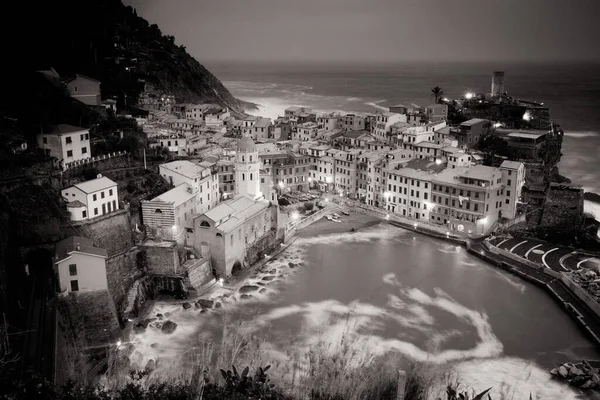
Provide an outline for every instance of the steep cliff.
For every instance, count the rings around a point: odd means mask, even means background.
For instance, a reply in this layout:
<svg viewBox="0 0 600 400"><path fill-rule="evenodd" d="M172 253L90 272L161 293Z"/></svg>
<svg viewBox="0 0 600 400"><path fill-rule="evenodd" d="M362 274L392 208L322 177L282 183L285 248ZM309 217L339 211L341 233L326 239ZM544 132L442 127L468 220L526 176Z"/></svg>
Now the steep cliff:
<svg viewBox="0 0 600 400"><path fill-rule="evenodd" d="M138 96L144 81L150 81L175 95L178 102L209 102L232 108L233 112L241 113L251 105L233 97L220 81L186 51L185 47L176 45L174 37L163 35L158 26L138 16L133 8L126 6L119 0L65 0L58 2L43 2L32 7L21 3L23 13L13 13L19 18L23 18L22 24L12 24L22 30L11 35L11 39L17 53L23 53L13 61L28 69L46 69L53 66L61 76L77 73L89 76L102 81L102 97L115 97L123 104L132 104Z"/></svg>

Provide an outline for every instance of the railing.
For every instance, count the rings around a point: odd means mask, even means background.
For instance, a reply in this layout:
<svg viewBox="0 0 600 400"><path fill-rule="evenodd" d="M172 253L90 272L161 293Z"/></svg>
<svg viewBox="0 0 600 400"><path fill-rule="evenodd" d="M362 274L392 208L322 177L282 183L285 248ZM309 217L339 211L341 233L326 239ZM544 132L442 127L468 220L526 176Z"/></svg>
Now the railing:
<svg viewBox="0 0 600 400"><path fill-rule="evenodd" d="M129 154L125 151L118 151L120 152L115 152L100 156L92 157L63 164L63 171L78 167L87 165L96 162L109 159Z"/></svg>

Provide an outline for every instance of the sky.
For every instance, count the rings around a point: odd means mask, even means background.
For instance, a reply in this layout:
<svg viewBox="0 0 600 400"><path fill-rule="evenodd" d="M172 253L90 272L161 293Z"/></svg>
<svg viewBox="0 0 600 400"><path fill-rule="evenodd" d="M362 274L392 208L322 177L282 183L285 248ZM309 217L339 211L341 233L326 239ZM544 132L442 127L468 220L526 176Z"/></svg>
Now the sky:
<svg viewBox="0 0 600 400"><path fill-rule="evenodd" d="M600 13L600 0L123 0L137 10L138 15L159 26L163 33L175 36L177 44L182 44L201 62L374 62L446 61L450 62L495 61L600 61L596 18Z"/></svg>

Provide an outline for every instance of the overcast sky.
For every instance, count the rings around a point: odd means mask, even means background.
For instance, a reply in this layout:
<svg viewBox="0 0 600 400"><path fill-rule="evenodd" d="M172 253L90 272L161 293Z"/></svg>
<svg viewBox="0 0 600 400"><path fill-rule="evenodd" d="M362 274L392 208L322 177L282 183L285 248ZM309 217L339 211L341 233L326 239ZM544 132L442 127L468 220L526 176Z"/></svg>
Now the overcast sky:
<svg viewBox="0 0 600 400"><path fill-rule="evenodd" d="M600 14L600 0L124 0L125 4L133 6L139 15L159 26L163 33L175 36L177 44L182 44L201 62L236 61L329 61L335 62L436 61L491 61L600 60L600 48L597 19Z"/></svg>

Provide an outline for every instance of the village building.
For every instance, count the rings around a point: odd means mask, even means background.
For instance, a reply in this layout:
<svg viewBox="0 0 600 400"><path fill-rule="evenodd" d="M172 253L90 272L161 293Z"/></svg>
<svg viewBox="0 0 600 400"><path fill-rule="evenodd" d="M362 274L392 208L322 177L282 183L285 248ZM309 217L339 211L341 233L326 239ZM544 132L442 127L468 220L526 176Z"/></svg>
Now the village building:
<svg viewBox="0 0 600 400"><path fill-rule="evenodd" d="M54 267L54 271L57 283L57 289L59 293L79 292L103 290L108 290L108 285L106 269L106 260L108 255L106 250L94 246L91 240L83 237L76 236L72 236L55 244Z"/></svg>
<svg viewBox="0 0 600 400"><path fill-rule="evenodd" d="M106 177L100 177L88 181L82 182L61 190L62 199L67 203L67 208L70 214L72 221L85 221L105 215L120 209L118 196L117 183Z"/></svg>
<svg viewBox="0 0 600 400"><path fill-rule="evenodd" d="M504 194L504 198L502 202L502 217L513 220L517 215L517 207L522 195L523 186L525 185L526 173L525 165L520 162L505 160L499 167L502 172L502 177L504 185L503 194Z"/></svg>
<svg viewBox="0 0 600 400"><path fill-rule="evenodd" d="M71 97L85 104L95 106L101 105L101 96L100 81L77 73L75 76L65 79L64 82Z"/></svg>
<svg viewBox="0 0 600 400"><path fill-rule="evenodd" d="M38 147L47 155L55 158L65 169L70 163L91 158L90 134L88 129L65 124L60 124L53 127L52 131L48 133L41 133L37 135L37 139Z"/></svg>
<svg viewBox="0 0 600 400"><path fill-rule="evenodd" d="M448 104L433 104L425 107L425 113L427 118L429 122L445 121L447 120L448 112Z"/></svg>

